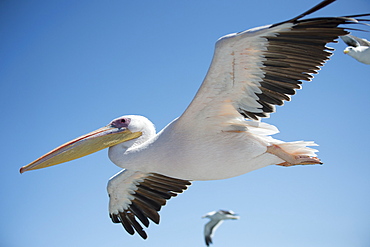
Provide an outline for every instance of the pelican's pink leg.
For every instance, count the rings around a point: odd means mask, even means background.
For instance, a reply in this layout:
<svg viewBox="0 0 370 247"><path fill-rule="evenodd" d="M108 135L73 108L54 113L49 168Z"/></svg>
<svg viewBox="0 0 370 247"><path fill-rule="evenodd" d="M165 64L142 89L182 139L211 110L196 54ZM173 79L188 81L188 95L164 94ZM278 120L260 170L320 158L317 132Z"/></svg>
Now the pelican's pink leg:
<svg viewBox="0 0 370 247"><path fill-rule="evenodd" d="M278 145L273 144L273 145L267 147L267 152L275 155L283 160L285 160L285 162L276 165L284 166L289 167L287 166L301 165L318 164L322 164L322 162L318 158L305 155L295 154L291 154L285 151Z"/></svg>

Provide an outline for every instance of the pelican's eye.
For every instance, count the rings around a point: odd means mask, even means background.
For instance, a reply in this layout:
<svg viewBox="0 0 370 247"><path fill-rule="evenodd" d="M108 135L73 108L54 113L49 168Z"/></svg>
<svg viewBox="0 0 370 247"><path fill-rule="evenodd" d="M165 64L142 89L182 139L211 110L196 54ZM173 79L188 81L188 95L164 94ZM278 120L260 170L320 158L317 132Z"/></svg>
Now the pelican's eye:
<svg viewBox="0 0 370 247"><path fill-rule="evenodd" d="M117 128L127 128L130 123L131 119L129 118L128 118L122 117L124 118L119 118L112 121L110 125Z"/></svg>

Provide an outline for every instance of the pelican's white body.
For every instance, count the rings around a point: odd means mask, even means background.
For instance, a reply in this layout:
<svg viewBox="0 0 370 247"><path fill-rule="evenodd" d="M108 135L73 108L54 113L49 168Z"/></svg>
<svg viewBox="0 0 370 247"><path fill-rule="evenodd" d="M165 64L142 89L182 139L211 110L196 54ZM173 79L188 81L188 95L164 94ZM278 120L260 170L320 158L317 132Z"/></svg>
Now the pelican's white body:
<svg viewBox="0 0 370 247"><path fill-rule="evenodd" d="M266 152L266 146L273 144L279 144L286 147L287 151L292 148L295 149L313 143L303 142L283 143L280 141L272 138L266 135L279 132L275 127L264 123L247 121L242 119L236 120L234 124L225 125L223 129L218 126L205 126L205 129L195 128L181 129L181 131L177 131L177 119L172 122L160 132L154 135L154 127L149 120L141 116L127 116L132 118L130 126L137 126L130 131L141 131L145 133L151 133L151 136L144 135L136 140L137 144L128 143L126 142L109 148L109 158L118 166L128 170L139 171L146 173L155 172L178 178L193 180L209 180L230 178L236 176L270 165L285 162L276 156ZM314 149L306 148L308 153L314 155ZM142 126L143 130L138 126ZM239 121L238 125L235 123Z"/></svg>

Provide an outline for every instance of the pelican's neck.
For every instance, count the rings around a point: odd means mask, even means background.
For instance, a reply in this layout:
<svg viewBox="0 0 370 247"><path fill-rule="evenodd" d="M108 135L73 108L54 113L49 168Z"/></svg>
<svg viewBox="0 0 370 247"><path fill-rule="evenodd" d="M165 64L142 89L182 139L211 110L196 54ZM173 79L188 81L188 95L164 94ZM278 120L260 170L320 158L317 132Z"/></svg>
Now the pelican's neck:
<svg viewBox="0 0 370 247"><path fill-rule="evenodd" d="M143 135L135 140L132 140L131 143L127 142L109 148L109 157L112 162L118 166L123 168L130 169L136 169L141 170L148 166L148 162L150 163L150 167L155 169L156 165L161 164L161 161L166 158L169 151L168 148L168 140L171 135L173 126L177 119L175 119L158 133L155 133L154 126L150 129L143 132ZM162 152L161 148L166 148ZM160 137L165 136L164 139Z"/></svg>

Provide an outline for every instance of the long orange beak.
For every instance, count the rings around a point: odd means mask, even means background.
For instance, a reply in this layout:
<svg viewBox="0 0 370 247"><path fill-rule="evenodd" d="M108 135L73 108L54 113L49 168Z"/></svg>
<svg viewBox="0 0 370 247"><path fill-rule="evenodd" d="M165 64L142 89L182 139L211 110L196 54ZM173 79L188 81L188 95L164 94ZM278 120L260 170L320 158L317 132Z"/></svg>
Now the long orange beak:
<svg viewBox="0 0 370 247"><path fill-rule="evenodd" d="M20 168L20 174L26 171L39 169L55 165L73 160L90 154L98 151L118 144L126 141L134 139L142 135L142 132L132 132L126 128L117 128L109 125L99 129L77 138L62 145L42 156L29 164Z"/></svg>

